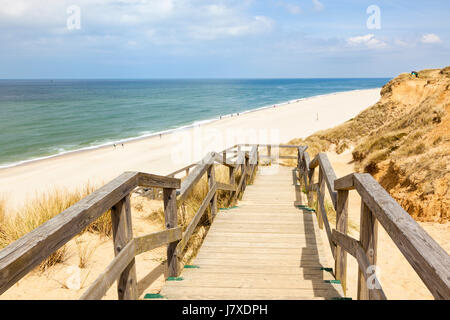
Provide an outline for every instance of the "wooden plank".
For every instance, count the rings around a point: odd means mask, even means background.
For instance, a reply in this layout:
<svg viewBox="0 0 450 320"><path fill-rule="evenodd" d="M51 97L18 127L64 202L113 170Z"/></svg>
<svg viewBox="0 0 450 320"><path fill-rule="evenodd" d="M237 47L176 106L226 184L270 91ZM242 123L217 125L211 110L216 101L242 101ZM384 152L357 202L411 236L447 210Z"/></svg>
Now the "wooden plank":
<svg viewBox="0 0 450 320"><path fill-rule="evenodd" d="M316 268L327 267L319 261L315 259L311 260L310 259L304 260L302 259L298 261L291 261L283 259L282 261L256 260L259 265L276 267L280 266L293 267L318 267ZM203 259L197 258L195 260L195 264L201 267L204 265L211 265L234 266L248 266L253 264L253 260L249 259L248 260L240 259L228 259L214 258Z"/></svg>
<svg viewBox="0 0 450 320"><path fill-rule="evenodd" d="M348 231L348 211L349 195L349 191L338 191L337 205L336 212L336 230L346 235ZM335 250L336 255L335 260L335 269L336 279L341 281L342 286L345 293L347 288L347 255L346 251L342 249L338 244Z"/></svg>
<svg viewBox="0 0 450 320"><path fill-rule="evenodd" d="M180 188L181 180L165 176L162 176L145 173L140 172L139 174L138 172L138 185L142 187L153 188L153 187L158 188Z"/></svg>
<svg viewBox="0 0 450 320"><path fill-rule="evenodd" d="M218 191L219 190L230 191L235 191L235 186L231 185L232 184L227 184L219 182L216 182L217 186Z"/></svg>
<svg viewBox="0 0 450 320"><path fill-rule="evenodd" d="M200 249L200 253L231 253L254 254L276 254L295 255L299 257L303 255L320 255L324 253L322 248L307 247L299 248L281 248L259 247L238 247L226 246L226 244L222 247L214 246L210 246L206 241Z"/></svg>
<svg viewBox="0 0 450 320"><path fill-rule="evenodd" d="M181 189L180 187L178 199L181 203L187 197L192 190L196 183L201 179L203 175L213 163L215 155L215 153L208 153L197 165L186 178L181 184Z"/></svg>
<svg viewBox="0 0 450 320"><path fill-rule="evenodd" d="M334 230L332 234L334 241L344 250L350 254L355 257L358 263L359 270L367 280L368 276L367 271L370 265L369 259L366 254L359 241L356 240L338 231ZM382 288L378 289L375 289L370 290L373 297L378 300L385 300L387 299ZM375 274L375 279L379 282Z"/></svg>
<svg viewBox="0 0 450 320"><path fill-rule="evenodd" d="M251 266L232 266L210 265L204 265L198 269L185 269L183 272L183 276L198 272L201 273L214 273L219 275L226 274L238 274L244 276L249 274L260 275L283 275L289 277L300 277L304 276L305 278L312 277L312 278L319 277L325 277L327 274L319 268L314 268L308 267L300 268L297 266L293 267L279 266L274 267L270 266L255 265Z"/></svg>
<svg viewBox="0 0 450 320"><path fill-rule="evenodd" d="M167 229L172 229L178 227L177 213L177 208L176 189L164 188L164 206L165 224ZM167 246L167 257L168 273L168 277L177 277L179 273L177 248L179 241L175 240Z"/></svg>
<svg viewBox="0 0 450 320"><path fill-rule="evenodd" d="M114 252L116 258L120 253L133 239L132 223L130 203L130 196L129 194L111 209L112 230L113 234ZM128 265L123 270L118 280L117 290L119 300L133 300L137 299L137 281L134 254L133 250L133 259L131 259Z"/></svg>
<svg viewBox="0 0 450 320"><path fill-rule="evenodd" d="M180 257L186 245L199 222L205 211L216 191L216 186L214 186L208 193L198 210L183 234L182 240L178 243L176 250L177 255Z"/></svg>
<svg viewBox="0 0 450 320"><path fill-rule="evenodd" d="M196 259L200 259L205 260L222 259L254 261L255 264L259 264L263 262L270 262L274 263L274 261L284 260L283 263L290 262L294 265L298 265L301 261L320 261L325 262L326 260L317 253L310 252L309 251L307 255L305 251L303 254L304 255L294 254L289 255L284 253L267 253L263 254L257 253L222 252L215 252L211 251L203 252L202 249Z"/></svg>
<svg viewBox="0 0 450 320"><path fill-rule="evenodd" d="M229 162L231 161L226 161L226 157L223 156L223 153L222 155L218 154L215 154L214 159L214 161L218 162L218 163L228 167L236 167L236 164Z"/></svg>
<svg viewBox="0 0 450 320"><path fill-rule="evenodd" d="M360 242L363 249L367 257L370 266L375 266L377 258L377 248L378 228L378 224L375 217L365 203L362 200L361 209L360 232ZM367 286L366 278L364 274L367 270L358 272L358 300L372 300L373 296Z"/></svg>
<svg viewBox="0 0 450 320"><path fill-rule="evenodd" d="M193 167L197 166L197 164L193 164L189 165L171 173L166 176L170 177L174 177L178 174L185 171L186 171L188 176L189 172L189 168L190 169Z"/></svg>
<svg viewBox="0 0 450 320"><path fill-rule="evenodd" d="M264 290L267 289L308 289L312 291L311 293L315 290L328 290L333 287L333 285L325 282L321 279L309 279L306 281L304 279L293 277L279 277L272 275L269 277L265 276L248 274L244 277L235 274L227 275L223 277L219 277L213 274L201 274L200 277L191 276L185 277L183 281L177 282L167 282L165 287L172 287L181 288L185 287L206 288L251 288Z"/></svg>
<svg viewBox="0 0 450 320"><path fill-rule="evenodd" d="M143 253L159 247L182 239L182 227L177 227L154 233L147 235L135 238L134 240L135 244L135 256L139 255Z"/></svg>
<svg viewBox="0 0 450 320"><path fill-rule="evenodd" d="M353 182L354 173L350 174L341 178L335 180L334 187L335 190L338 191L340 190L345 191L351 190L355 189L354 180Z"/></svg>
<svg viewBox="0 0 450 320"><path fill-rule="evenodd" d="M133 240L129 242L111 262L106 268L104 272L98 276L96 280L94 281L80 298L80 300L99 300L105 295L108 290L130 264L134 260L135 244Z"/></svg>
<svg viewBox="0 0 450 320"><path fill-rule="evenodd" d="M320 169L323 174L323 178L324 178L327 185L330 196L331 197L334 208L336 208L337 204L337 193L335 192L334 185L336 179L336 175L333 168L332 167L326 154L324 153L320 153L319 155Z"/></svg>
<svg viewBox="0 0 450 320"><path fill-rule="evenodd" d="M319 179L317 193L317 218L318 224L320 229L323 229L324 220L328 219L327 218L326 215L326 211L324 207L323 202L324 197L323 197L325 190L325 182L324 180L322 171L320 169L319 174Z"/></svg>
<svg viewBox="0 0 450 320"><path fill-rule="evenodd" d="M450 257L442 247L434 240L430 236L369 174L355 174L354 179L356 188L364 201L373 213L413 268L436 299L450 299Z"/></svg>
<svg viewBox="0 0 450 320"><path fill-rule="evenodd" d="M322 176L322 180L320 184L321 185L320 190L318 194L319 211L318 216L321 217L322 222L325 227L326 232L328 241L329 243L331 252L333 257L335 257L335 246L332 239L331 226L330 228L329 222L327 217L327 213L324 204L324 182L323 175L320 176ZM320 228L320 223L319 226Z"/></svg>
<svg viewBox="0 0 450 320"><path fill-rule="evenodd" d="M314 291L301 289L267 289L263 290L259 289L243 288L207 288L185 287L180 288L174 287L166 287L161 293L171 299L184 300L235 300L293 300L314 299L326 297L334 297L333 293L330 293L330 290L318 290Z"/></svg>
<svg viewBox="0 0 450 320"><path fill-rule="evenodd" d="M137 181L138 173L132 172L128 172L123 174L61 213L55 217L6 247L0 251L0 294L4 292L10 287L38 265L51 254L60 248L128 194L137 186Z"/></svg>
<svg viewBox="0 0 450 320"><path fill-rule="evenodd" d="M209 223L211 224L213 220L217 213L217 190L215 174L215 169L214 165L213 165L208 168L207 173L208 184L209 190L214 189L215 189L214 195L212 197L209 206L210 210L208 216Z"/></svg>

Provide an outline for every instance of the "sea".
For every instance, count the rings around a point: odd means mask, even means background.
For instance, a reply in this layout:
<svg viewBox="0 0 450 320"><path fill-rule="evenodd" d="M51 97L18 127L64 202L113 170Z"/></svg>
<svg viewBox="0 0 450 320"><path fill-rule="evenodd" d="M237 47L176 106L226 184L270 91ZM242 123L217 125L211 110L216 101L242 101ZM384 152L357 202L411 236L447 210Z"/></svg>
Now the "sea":
<svg viewBox="0 0 450 320"><path fill-rule="evenodd" d="M10 167L31 161L80 150L91 149L182 129L237 114L310 97L340 92L381 87L391 79L236 79L122 80L0 80L0 168Z"/></svg>

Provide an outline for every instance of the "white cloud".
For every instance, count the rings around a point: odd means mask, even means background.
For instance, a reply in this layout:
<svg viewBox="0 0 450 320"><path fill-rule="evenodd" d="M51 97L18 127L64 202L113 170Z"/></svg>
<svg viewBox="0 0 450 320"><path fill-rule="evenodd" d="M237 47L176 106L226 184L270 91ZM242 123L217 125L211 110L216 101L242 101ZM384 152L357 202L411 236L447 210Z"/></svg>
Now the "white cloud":
<svg viewBox="0 0 450 320"><path fill-rule="evenodd" d="M426 34L422 36L421 41L423 43L427 44L431 44L442 43L442 41L438 35L434 34L430 33L432 34Z"/></svg>
<svg viewBox="0 0 450 320"><path fill-rule="evenodd" d="M367 35L352 37L347 39L347 43L352 46L365 46L371 49L383 48L387 46L388 45L384 42L380 40L376 39L374 34L367 34Z"/></svg>
<svg viewBox="0 0 450 320"><path fill-rule="evenodd" d="M324 9L324 5L318 0L312 0L314 7L314 8L316 11L320 11Z"/></svg>
<svg viewBox="0 0 450 320"><path fill-rule="evenodd" d="M297 5L290 3L282 1L278 1L277 4L278 6L282 7L288 11L290 13L294 15L299 14L302 12L301 7Z"/></svg>
<svg viewBox="0 0 450 320"><path fill-rule="evenodd" d="M210 25L198 26L190 26L190 34L192 38L204 40L214 40L218 38L227 37L233 37L249 35L253 34L257 34L268 31L271 29L274 22L270 19L266 17L262 16L254 16L252 20L247 21L243 21L238 23L233 23L222 25L214 24Z"/></svg>

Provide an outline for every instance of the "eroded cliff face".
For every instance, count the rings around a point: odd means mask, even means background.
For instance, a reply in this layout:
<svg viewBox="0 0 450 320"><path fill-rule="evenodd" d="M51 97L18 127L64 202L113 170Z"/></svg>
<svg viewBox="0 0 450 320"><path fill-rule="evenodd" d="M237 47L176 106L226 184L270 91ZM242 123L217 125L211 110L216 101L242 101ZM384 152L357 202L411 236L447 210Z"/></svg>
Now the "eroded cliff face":
<svg viewBox="0 0 450 320"><path fill-rule="evenodd" d="M450 174L450 67L440 70L426 70L419 72L419 79L409 75L401 75L388 83L382 90L382 97L379 103L388 110L386 121L383 125L373 131L356 147L355 152L363 153L364 157L359 161L361 170L370 172L413 217L421 221L435 221L444 222L450 220L450 192L449 188ZM399 139L391 139L389 143L378 151L371 150L372 142L394 136Z"/></svg>
<svg viewBox="0 0 450 320"><path fill-rule="evenodd" d="M353 146L353 157L358 171L371 173L380 183L416 220L445 222L450 220L450 83L450 67L442 69L420 71L418 78L409 74L402 74L389 82L381 89L381 98L378 103L362 112L355 118L338 127L317 133L301 142L312 146L311 151L324 151L334 144L338 152Z"/></svg>

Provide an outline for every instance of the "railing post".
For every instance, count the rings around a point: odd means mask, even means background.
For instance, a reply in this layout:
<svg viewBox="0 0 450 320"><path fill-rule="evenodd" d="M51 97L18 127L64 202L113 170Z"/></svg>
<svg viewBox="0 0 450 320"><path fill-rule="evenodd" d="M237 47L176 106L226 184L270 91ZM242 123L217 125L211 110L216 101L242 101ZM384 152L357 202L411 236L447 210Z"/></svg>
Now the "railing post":
<svg viewBox="0 0 450 320"><path fill-rule="evenodd" d="M348 212L349 190L343 191L338 191L337 199L336 220L336 230L346 235L348 231ZM336 279L341 281L342 286L345 294L347 288L346 284L347 264L347 255L346 251L342 249L339 245L336 246L335 273Z"/></svg>
<svg viewBox="0 0 450 320"><path fill-rule="evenodd" d="M272 163L272 155L271 157L272 151L271 153L272 149L271 151L272 146L270 145L268 145L267 148L269 160L270 166Z"/></svg>
<svg viewBox="0 0 450 320"><path fill-rule="evenodd" d="M317 190L313 190L314 180L314 174L315 168L311 169L309 169L306 173L308 177L307 178L308 183L307 190L308 205L311 209L314 205L314 201L313 192Z"/></svg>
<svg viewBox="0 0 450 320"><path fill-rule="evenodd" d="M363 200L361 198L361 208L360 231L360 242L367 256L369 262L369 266L375 266L377 258L377 247L378 229L378 225L377 221L375 217ZM357 296L358 300L371 300L374 298L369 289L366 282L365 278L359 270L358 277L358 291ZM367 273L370 270L366 270Z"/></svg>
<svg viewBox="0 0 450 320"><path fill-rule="evenodd" d="M118 203L112 207L111 212L112 225L114 249L115 256L117 256L122 249L133 239L131 210L130 205L130 195L128 194ZM135 260L134 258L121 274L119 278L117 287L119 300L137 300L137 281L135 264Z"/></svg>
<svg viewBox="0 0 450 320"><path fill-rule="evenodd" d="M319 187L317 191L317 198L316 209L317 213L318 223L320 229L323 229L323 213L324 215L328 214L326 212L322 212L321 206L319 202L321 198L325 201L325 188L326 188L325 184L325 180L323 176L322 168L320 166L319 169Z"/></svg>
<svg viewBox="0 0 450 320"><path fill-rule="evenodd" d="M178 224L177 221L177 210L176 193L176 189L168 188L163 189L164 200L164 204L165 224L167 229L176 228ZM167 246L167 257L168 273L168 277L178 277L178 262L176 252L176 248L179 242L180 241L176 241L171 243Z"/></svg>
<svg viewBox="0 0 450 320"><path fill-rule="evenodd" d="M210 212L208 216L208 219L211 224L213 219L216 215L217 211L217 190L210 202ZM213 188L216 183L215 175L215 171L214 164L211 164L207 171L208 181L209 191Z"/></svg>

